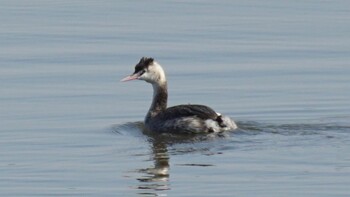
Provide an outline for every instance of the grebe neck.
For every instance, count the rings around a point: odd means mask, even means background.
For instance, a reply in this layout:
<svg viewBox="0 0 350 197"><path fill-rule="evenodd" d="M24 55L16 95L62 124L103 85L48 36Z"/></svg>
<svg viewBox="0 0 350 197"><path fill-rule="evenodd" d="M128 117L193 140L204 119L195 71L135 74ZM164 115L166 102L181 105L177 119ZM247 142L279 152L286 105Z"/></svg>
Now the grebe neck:
<svg viewBox="0 0 350 197"><path fill-rule="evenodd" d="M153 100L150 108L146 117L146 120L155 116L161 112L165 110L166 110L167 106L168 93L167 90L167 83L166 81L159 84L152 84L153 88Z"/></svg>

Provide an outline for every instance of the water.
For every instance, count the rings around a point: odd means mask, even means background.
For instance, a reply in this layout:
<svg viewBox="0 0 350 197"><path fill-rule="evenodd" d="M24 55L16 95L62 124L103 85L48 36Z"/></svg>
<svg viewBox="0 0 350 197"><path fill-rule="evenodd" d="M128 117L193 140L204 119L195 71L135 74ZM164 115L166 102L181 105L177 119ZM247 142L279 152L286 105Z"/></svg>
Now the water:
<svg viewBox="0 0 350 197"><path fill-rule="evenodd" d="M350 84L350 3L346 1L214 1L69 1L61 0L55 1L1 1L0 6L0 117L1 121L0 138L0 196L234 196L349 196L350 174ZM236 131L217 135L183 136L160 136L143 133L141 122L149 106L152 94L150 85L140 82L119 83L120 78L131 73L140 56L153 56L163 65L168 75L170 96L169 105L188 103L206 104L236 120L240 128Z"/></svg>

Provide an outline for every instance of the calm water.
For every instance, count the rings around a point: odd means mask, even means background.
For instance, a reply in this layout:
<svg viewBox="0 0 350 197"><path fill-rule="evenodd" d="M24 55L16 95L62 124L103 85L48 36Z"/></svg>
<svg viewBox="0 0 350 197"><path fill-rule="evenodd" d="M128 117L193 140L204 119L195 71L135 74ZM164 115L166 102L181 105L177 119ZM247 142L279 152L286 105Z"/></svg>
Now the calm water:
<svg viewBox="0 0 350 197"><path fill-rule="evenodd" d="M279 1L152 1L8 1L0 1L0 172L0 196L276 196L350 196L350 2L341 0ZM142 132L142 120L151 103L152 87L142 82L119 83L120 78L130 74L141 56L153 56L163 65L168 74L170 97L169 104L197 103L206 104L221 112L233 117L240 127L237 131L215 135L185 136L152 135Z"/></svg>

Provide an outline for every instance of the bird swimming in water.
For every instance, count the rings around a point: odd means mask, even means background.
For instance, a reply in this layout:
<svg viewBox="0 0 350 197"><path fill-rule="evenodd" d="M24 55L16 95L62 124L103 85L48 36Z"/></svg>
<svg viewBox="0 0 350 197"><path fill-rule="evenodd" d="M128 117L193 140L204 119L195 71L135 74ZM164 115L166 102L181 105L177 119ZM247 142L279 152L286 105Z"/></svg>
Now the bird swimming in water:
<svg viewBox="0 0 350 197"><path fill-rule="evenodd" d="M219 132L237 129L237 126L234 121L230 118L214 111L212 108L204 105L194 105L190 104L184 105L179 105L167 108L168 93L167 90L167 82L164 70L153 58L142 57L135 67L134 73L120 81L143 80L153 85L153 101L147 114L144 121L145 127L150 131L162 133L200 133Z"/></svg>

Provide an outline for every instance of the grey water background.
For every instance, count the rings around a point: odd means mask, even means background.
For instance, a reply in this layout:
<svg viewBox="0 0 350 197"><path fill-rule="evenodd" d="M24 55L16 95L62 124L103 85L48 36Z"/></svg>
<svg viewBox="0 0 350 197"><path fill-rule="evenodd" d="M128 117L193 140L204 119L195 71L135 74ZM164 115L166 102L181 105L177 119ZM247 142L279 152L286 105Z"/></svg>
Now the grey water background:
<svg viewBox="0 0 350 197"><path fill-rule="evenodd" d="M319 196L350 196L350 2L341 0L279 1L274 0L260 1L184 1L180 0L160 1L38 1L0 1L0 196L7 196ZM163 136L151 135L142 132L142 121L151 102L152 86L143 82L119 83L120 79L133 71L133 67L142 56L152 56L165 68L169 82L169 105L188 103L206 104L236 120L240 128L236 131L216 135L184 136Z"/></svg>

